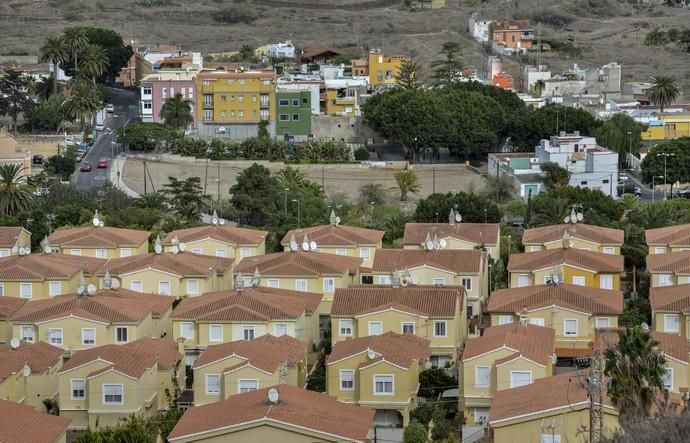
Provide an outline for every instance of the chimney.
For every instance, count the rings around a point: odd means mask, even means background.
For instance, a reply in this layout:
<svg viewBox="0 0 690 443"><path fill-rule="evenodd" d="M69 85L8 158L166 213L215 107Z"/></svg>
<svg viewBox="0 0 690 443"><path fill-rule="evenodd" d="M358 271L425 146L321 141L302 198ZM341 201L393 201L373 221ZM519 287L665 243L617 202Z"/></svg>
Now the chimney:
<svg viewBox="0 0 690 443"><path fill-rule="evenodd" d="M523 308L519 314L519 319L521 328L522 327L527 327L529 323L528 315L528 311L526 307L523 307Z"/></svg>
<svg viewBox="0 0 690 443"><path fill-rule="evenodd" d="M185 339L184 337L180 337L176 340L177 344L177 348L179 353L184 357L185 355L185 347L184 345Z"/></svg>

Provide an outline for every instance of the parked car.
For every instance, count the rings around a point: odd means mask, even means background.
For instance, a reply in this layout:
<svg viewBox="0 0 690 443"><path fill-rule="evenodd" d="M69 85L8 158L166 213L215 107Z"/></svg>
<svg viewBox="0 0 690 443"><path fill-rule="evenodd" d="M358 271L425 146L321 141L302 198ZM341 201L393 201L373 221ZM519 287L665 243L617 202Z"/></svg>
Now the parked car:
<svg viewBox="0 0 690 443"><path fill-rule="evenodd" d="M84 157L84 153L80 152L76 152L75 157L75 162L80 162L82 161Z"/></svg>
<svg viewBox="0 0 690 443"><path fill-rule="evenodd" d="M108 104L106 108L107 113L114 113L114 105L112 104Z"/></svg>
<svg viewBox="0 0 690 443"><path fill-rule="evenodd" d="M102 158L98 160L97 164L97 168L101 169L109 167L108 166L108 162L106 158Z"/></svg>
<svg viewBox="0 0 690 443"><path fill-rule="evenodd" d="M92 170L92 166L91 163L87 162L82 162L80 166L80 172L89 172Z"/></svg>
<svg viewBox="0 0 690 443"><path fill-rule="evenodd" d="M41 165L44 163L44 159L43 155L37 154L38 155L34 155L32 160L33 164L37 165Z"/></svg>
<svg viewBox="0 0 690 443"><path fill-rule="evenodd" d="M633 194L638 197L642 195L642 192L640 187L639 186L635 186L633 189Z"/></svg>

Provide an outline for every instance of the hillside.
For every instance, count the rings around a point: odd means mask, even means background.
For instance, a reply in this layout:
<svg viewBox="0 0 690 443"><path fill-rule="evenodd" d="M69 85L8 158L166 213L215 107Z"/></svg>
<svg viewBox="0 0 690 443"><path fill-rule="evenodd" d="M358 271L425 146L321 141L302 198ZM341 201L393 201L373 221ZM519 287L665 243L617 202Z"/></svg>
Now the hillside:
<svg viewBox="0 0 690 443"><path fill-rule="evenodd" d="M146 43L179 43L185 48L213 52L235 50L244 44L259 46L268 42L289 39L301 46L320 42L355 53L380 46L388 53L414 53L424 62L433 60L443 41L459 40L465 45L464 54L465 63L480 67L484 64L482 49L467 34L467 21L472 12L479 11L485 18L529 18L542 20L542 38L547 41L570 42L576 49L567 54L559 53L546 54L543 60L557 70L574 64L589 67L615 61L623 64L625 81L643 80L658 72L670 73L680 79L685 90L690 90L690 57L672 46L664 49L645 47L643 43L646 33L655 27L665 28L689 26L690 10L664 7L637 10L625 0L467 0L447 0L447 8L438 10L412 11L401 0L44 0L4 0L0 6L0 53L35 53L45 36L58 33L64 26L89 25L114 28L126 39L136 39ZM507 63L508 70L516 76L520 65L516 61ZM224 12L227 20L239 23L218 23L218 17Z"/></svg>

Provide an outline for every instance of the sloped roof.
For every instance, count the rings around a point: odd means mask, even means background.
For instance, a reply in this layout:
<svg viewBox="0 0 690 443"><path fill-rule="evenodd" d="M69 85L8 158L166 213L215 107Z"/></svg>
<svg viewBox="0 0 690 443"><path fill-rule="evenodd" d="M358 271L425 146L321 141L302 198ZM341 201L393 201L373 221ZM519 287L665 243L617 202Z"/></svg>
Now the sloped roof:
<svg viewBox="0 0 690 443"><path fill-rule="evenodd" d="M148 231L110 227L103 227L86 226L82 227L60 228L52 233L49 237L49 244L63 248L68 247L101 247L105 248L128 247L138 247L149 240L150 231Z"/></svg>
<svg viewBox="0 0 690 443"><path fill-rule="evenodd" d="M523 253L519 254L512 254L509 259L508 268L509 272L524 271L534 271L564 264L580 267L595 272L609 272L620 273L624 271L624 257L619 255L613 255L572 248L559 248L554 249Z"/></svg>
<svg viewBox="0 0 690 443"><path fill-rule="evenodd" d="M272 373L279 369L282 362L286 362L290 366L294 366L301 361L306 361L308 344L286 335L278 337L266 334L252 340L241 340L208 346L194 363L194 369L233 356L246 360L245 362L259 369Z"/></svg>
<svg viewBox="0 0 690 443"><path fill-rule="evenodd" d="M685 337L675 334L671 334L654 331L650 331L651 338L658 342L659 349L665 354L671 357L686 363L690 362L690 343ZM618 343L620 338L619 333L620 329L612 328L609 329L597 330L596 339L594 347L599 349L603 352L609 347L614 346Z"/></svg>
<svg viewBox="0 0 690 443"><path fill-rule="evenodd" d="M22 231L23 227L17 227L9 226L7 227L0 227L0 247L10 248L16 245L16 243Z"/></svg>
<svg viewBox="0 0 690 443"><path fill-rule="evenodd" d="M126 274L151 268L183 277L207 277L214 269L221 275L226 271L230 270L234 260L231 258L219 257L196 254L189 252L181 252L176 254L171 252L167 252L159 254L152 253L127 257L122 257L109 260L107 265L110 273L115 276ZM105 268L100 270L99 274L104 274Z"/></svg>
<svg viewBox="0 0 690 443"><path fill-rule="evenodd" d="M372 268L372 272L385 272L390 273L396 271L403 271L409 268L413 268L425 265L457 273L479 273L481 270L482 252L478 250L457 250L447 249L430 251L426 250L400 249L377 249Z"/></svg>
<svg viewBox="0 0 690 443"><path fill-rule="evenodd" d="M332 352L327 358L327 365L358 354L371 350L375 352L379 358L405 368L409 368L413 360L420 362L428 359L430 354L430 341L412 334L400 334L393 332L388 332L381 335L364 337L344 340L339 342L332 348Z"/></svg>
<svg viewBox="0 0 690 443"><path fill-rule="evenodd" d="M306 234L310 241L314 241L320 246L345 246L368 245L375 245L382 241L384 231L363 228L343 225L332 225L330 224L298 229L289 230L281 241L281 245L288 246L292 235L298 243L301 243Z"/></svg>
<svg viewBox="0 0 690 443"><path fill-rule="evenodd" d="M47 279L65 279L70 278L79 272L83 270L85 274L92 274L106 262L102 259L53 253L49 254L38 253L24 256L18 255L0 258L0 280L10 280L41 281Z"/></svg>
<svg viewBox="0 0 690 443"><path fill-rule="evenodd" d="M500 230L499 224L487 223L457 223L453 224L445 223L407 223L405 227L403 243L406 245L421 245L425 240L428 233L433 238L435 234L440 240L449 237L479 245L494 245L497 243Z"/></svg>
<svg viewBox="0 0 690 443"><path fill-rule="evenodd" d="M333 254L314 252L294 251L296 252L281 252L258 256L244 257L236 267L236 271L250 275L257 269L262 276L291 276L295 275L308 276L354 274L362 262L361 257L341 256Z"/></svg>
<svg viewBox="0 0 690 443"><path fill-rule="evenodd" d="M652 229L647 229L645 232L646 244L651 245L686 246L690 246L690 224L685 224L681 225L677 225Z"/></svg>
<svg viewBox="0 0 690 443"><path fill-rule="evenodd" d="M517 313L526 307L529 311L550 306L557 306L591 314L621 315L623 311L623 292L566 284L557 285L541 285L518 288L501 289L494 292L489 299L487 309L488 313Z"/></svg>
<svg viewBox="0 0 690 443"><path fill-rule="evenodd" d="M176 298L165 295L151 294L137 292L120 287L116 289L101 289L94 294L95 296L108 297L112 297L118 299L136 300L142 303L149 303L151 306L153 316L158 317L162 315L171 308Z"/></svg>
<svg viewBox="0 0 690 443"><path fill-rule="evenodd" d="M461 286L439 286L423 285L394 288L389 285L352 285L347 288L336 288L332 304L331 316L354 316L373 311L377 308L383 310L389 308L392 303L408 307L416 312L420 312L429 317L453 317L465 293Z"/></svg>
<svg viewBox="0 0 690 443"><path fill-rule="evenodd" d="M681 313L682 312L690 312L690 284L685 284L681 285L650 288L650 295L649 299L651 307L654 311Z"/></svg>
<svg viewBox="0 0 690 443"><path fill-rule="evenodd" d="M566 231L572 237L604 245L622 245L624 238L624 234L623 230L584 224L559 224L527 229L524 232L522 240L524 245L541 244L562 240Z"/></svg>
<svg viewBox="0 0 690 443"><path fill-rule="evenodd" d="M41 374L61 361L64 350L42 341L35 343L29 343L21 340L19 347L15 349L7 348L0 351L0 383L12 374L21 372L26 363L31 369L32 374Z"/></svg>
<svg viewBox="0 0 690 443"><path fill-rule="evenodd" d="M685 274L690 273L690 251L680 251L662 254L653 254L647 256L647 271L656 273L669 272L679 274Z"/></svg>
<svg viewBox="0 0 690 443"><path fill-rule="evenodd" d="M230 433L232 427L264 421L281 423L308 431L326 433L348 442L366 442L369 430L373 424L374 410L340 402L330 396L287 385L274 386L280 392L280 401L274 405L267 402L268 387L254 391L231 396L225 400L188 409L167 438L172 442L185 436L196 435L227 428Z"/></svg>
<svg viewBox="0 0 690 443"><path fill-rule="evenodd" d="M167 246L172 245L172 241L176 238L181 242L187 243L208 238L218 241L234 245L249 245L253 246L258 245L265 241L268 232L266 231L236 227L224 225L208 225L196 227L176 230L169 233L163 241L163 245Z"/></svg>
<svg viewBox="0 0 690 443"><path fill-rule="evenodd" d="M536 325L524 325L517 322L508 324L485 328L482 336L468 340L462 355L463 361L505 347L510 349L539 364L544 364L555 353L555 333L553 329Z"/></svg>
<svg viewBox="0 0 690 443"><path fill-rule="evenodd" d="M25 304L29 300L16 297L2 296L4 297L0 297L0 319L4 319L7 318L13 314Z"/></svg>
<svg viewBox="0 0 690 443"><path fill-rule="evenodd" d="M0 400L0 440L3 443L55 443L66 432L67 428L71 421L70 419L36 411L33 407L5 400Z"/></svg>
<svg viewBox="0 0 690 443"><path fill-rule="evenodd" d="M331 53L337 55L341 53L341 52L335 49L319 44L315 44L308 47L304 48L302 58L308 60L312 59L317 56L326 53Z"/></svg>

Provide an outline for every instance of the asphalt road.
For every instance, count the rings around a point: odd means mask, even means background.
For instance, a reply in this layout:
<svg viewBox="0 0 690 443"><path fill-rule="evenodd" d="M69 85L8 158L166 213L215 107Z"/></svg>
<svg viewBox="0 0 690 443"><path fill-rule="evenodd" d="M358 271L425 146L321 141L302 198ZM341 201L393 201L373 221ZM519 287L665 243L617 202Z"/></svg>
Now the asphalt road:
<svg viewBox="0 0 690 443"><path fill-rule="evenodd" d="M108 182L110 169L113 165L113 156L116 152L117 146L113 146L115 129L122 127L132 120L138 118L138 96L135 92L121 89L111 89L112 94L109 102L115 106L115 112L107 116L103 131L98 131L96 141L82 161L90 162L93 169L89 172L80 172L78 166L74 176L74 182L77 188L84 189L103 186ZM108 163L108 168L98 169L97 162L101 159L106 159Z"/></svg>

